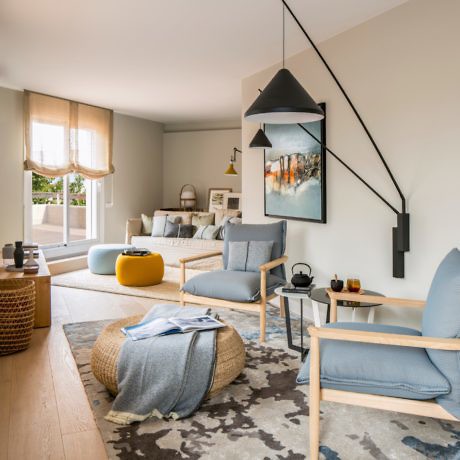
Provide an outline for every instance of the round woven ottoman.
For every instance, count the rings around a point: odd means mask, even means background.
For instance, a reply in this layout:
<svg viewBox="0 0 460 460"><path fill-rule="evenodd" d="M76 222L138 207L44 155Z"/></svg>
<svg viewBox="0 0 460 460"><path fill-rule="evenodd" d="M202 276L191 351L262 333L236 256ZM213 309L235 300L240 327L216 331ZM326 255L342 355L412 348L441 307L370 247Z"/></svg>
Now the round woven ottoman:
<svg viewBox="0 0 460 460"><path fill-rule="evenodd" d="M116 276L119 283L125 286L134 286L138 287L155 285L161 283L164 275L164 262L162 256L157 253L153 253L143 256L119 255L116 261Z"/></svg>
<svg viewBox="0 0 460 460"><path fill-rule="evenodd" d="M115 396L118 392L117 379L117 367L118 357L121 346L125 339L124 335L120 330L121 328L136 324L142 319L143 315L139 315L122 319L107 326L101 333L96 341L91 354L91 368L94 375L98 381L105 385L111 394ZM243 342L237 331L232 326L227 326L217 331L216 350L216 363L212 385L206 397L212 397L233 381L241 372L245 366L245 351Z"/></svg>
<svg viewBox="0 0 460 460"><path fill-rule="evenodd" d="M91 247L88 252L88 267L91 273L105 275L115 275L115 267L117 258L124 250L133 248L133 245L121 244L99 244Z"/></svg>

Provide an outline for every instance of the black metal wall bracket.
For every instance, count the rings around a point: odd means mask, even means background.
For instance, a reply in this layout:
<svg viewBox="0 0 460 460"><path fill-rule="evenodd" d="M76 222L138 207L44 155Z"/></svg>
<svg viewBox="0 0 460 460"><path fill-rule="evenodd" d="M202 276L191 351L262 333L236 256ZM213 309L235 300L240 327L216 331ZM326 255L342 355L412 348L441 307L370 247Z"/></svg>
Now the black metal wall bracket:
<svg viewBox="0 0 460 460"><path fill-rule="evenodd" d="M405 272L405 252L408 252L410 248L410 220L409 215L406 211L406 200L404 195L381 151L363 120L344 88L319 50L307 32L285 0L280 0L306 38L326 68L354 113L376 152L401 199L401 212L392 205L357 173L337 155L326 146L301 124L297 124L329 152L329 153L347 169L369 189L397 215L397 226L392 228L393 250L393 277L398 278L404 278Z"/></svg>

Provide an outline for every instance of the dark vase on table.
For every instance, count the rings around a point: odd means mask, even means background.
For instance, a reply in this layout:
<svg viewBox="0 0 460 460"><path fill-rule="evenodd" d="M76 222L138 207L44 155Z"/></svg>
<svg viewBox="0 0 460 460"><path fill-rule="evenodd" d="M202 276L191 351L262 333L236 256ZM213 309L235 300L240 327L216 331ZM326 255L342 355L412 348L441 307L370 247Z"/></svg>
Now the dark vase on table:
<svg viewBox="0 0 460 460"><path fill-rule="evenodd" d="M22 246L22 241L17 241L15 243L14 260L16 269L17 268L21 268L23 267L24 257L24 250Z"/></svg>

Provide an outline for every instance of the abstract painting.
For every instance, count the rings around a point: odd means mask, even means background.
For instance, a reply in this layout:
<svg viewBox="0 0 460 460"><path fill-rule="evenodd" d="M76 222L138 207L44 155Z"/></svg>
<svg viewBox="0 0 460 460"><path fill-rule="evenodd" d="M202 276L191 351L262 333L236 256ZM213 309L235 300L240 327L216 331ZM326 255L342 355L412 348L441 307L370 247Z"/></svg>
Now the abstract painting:
<svg viewBox="0 0 460 460"><path fill-rule="evenodd" d="M272 144L272 148L265 149L265 168L264 173L265 195L265 215L269 216L323 223L326 223L326 152L324 147L296 124L265 124L265 132ZM326 144L325 119L320 121L302 124L324 145ZM325 112L325 104L320 104L320 105Z"/></svg>

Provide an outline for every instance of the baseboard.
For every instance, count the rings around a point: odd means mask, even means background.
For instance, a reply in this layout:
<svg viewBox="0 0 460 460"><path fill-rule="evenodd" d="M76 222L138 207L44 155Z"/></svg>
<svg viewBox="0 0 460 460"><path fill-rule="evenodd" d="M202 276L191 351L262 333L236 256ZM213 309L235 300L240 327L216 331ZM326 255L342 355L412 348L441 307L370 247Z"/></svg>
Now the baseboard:
<svg viewBox="0 0 460 460"><path fill-rule="evenodd" d="M52 261L47 263L51 276L53 276L74 271L84 269L88 267L87 262L87 255L78 256L69 258Z"/></svg>

